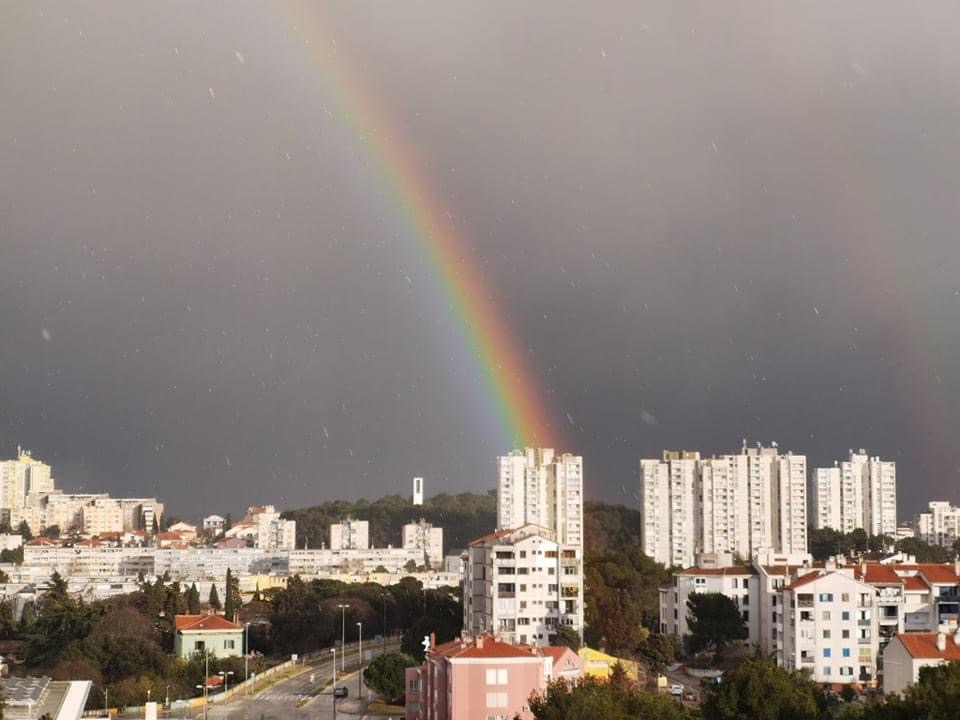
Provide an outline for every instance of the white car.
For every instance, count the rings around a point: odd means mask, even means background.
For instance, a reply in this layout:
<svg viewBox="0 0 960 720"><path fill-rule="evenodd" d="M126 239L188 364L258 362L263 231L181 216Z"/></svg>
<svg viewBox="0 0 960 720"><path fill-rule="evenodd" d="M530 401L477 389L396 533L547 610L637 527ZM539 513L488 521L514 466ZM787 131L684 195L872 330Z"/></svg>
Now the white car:
<svg viewBox="0 0 960 720"><path fill-rule="evenodd" d="M683 693L683 685L679 684L672 684L670 687L670 693L672 696L681 697L682 699Z"/></svg>

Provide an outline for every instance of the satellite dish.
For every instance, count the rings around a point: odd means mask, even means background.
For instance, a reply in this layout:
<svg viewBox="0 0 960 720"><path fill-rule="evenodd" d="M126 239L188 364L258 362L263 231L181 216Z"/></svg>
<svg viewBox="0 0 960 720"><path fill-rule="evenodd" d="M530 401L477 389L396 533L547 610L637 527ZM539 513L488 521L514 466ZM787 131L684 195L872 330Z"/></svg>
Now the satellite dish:
<svg viewBox="0 0 960 720"><path fill-rule="evenodd" d="M429 635L425 635L422 644L425 652L428 652L431 648L431 639Z"/></svg>

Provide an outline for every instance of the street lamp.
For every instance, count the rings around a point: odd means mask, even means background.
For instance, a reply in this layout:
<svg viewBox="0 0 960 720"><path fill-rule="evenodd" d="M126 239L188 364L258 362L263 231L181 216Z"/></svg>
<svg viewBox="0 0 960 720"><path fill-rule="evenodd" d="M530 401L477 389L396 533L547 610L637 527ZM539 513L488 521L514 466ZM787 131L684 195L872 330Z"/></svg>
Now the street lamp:
<svg viewBox="0 0 960 720"><path fill-rule="evenodd" d="M249 650L248 631L250 623L245 621L244 626L244 668L245 672L244 689L244 694L245 696L249 694L248 680L249 680L249 669L248 665L249 657Z"/></svg>
<svg viewBox="0 0 960 720"><path fill-rule="evenodd" d="M195 688L203 690L203 716L204 720L207 720L207 691L208 685L206 679L202 685L196 685Z"/></svg>
<svg viewBox="0 0 960 720"><path fill-rule="evenodd" d="M383 643L382 650L382 654L386 654L386 636L387 632L386 615L386 602L389 595L388 593L379 593L383 603L383 614L382 635Z"/></svg>
<svg viewBox="0 0 960 720"><path fill-rule="evenodd" d="M338 608L342 610L342 619L341 662L341 672L345 672L345 651L345 610L351 606L348 604L338 604Z"/></svg>
<svg viewBox="0 0 960 720"><path fill-rule="evenodd" d="M362 656L362 622L357 622L356 624L358 628L358 699L360 698L362 686L362 669L363 665Z"/></svg>
<svg viewBox="0 0 960 720"><path fill-rule="evenodd" d="M227 695L229 680L229 676L235 675L234 671L221 671L217 673L223 678L224 682L224 702L228 701Z"/></svg>
<svg viewBox="0 0 960 720"><path fill-rule="evenodd" d="M109 719L109 704L108 699L109 695L109 691L107 687L104 687L104 706L105 714Z"/></svg>
<svg viewBox="0 0 960 720"><path fill-rule="evenodd" d="M336 698L337 700L336 689L337 676L336 665L336 647L330 649L333 656L333 667L332 672L333 676L332 695L333 715L333 719L336 720Z"/></svg>
<svg viewBox="0 0 960 720"><path fill-rule="evenodd" d="M169 715L170 702L169 693L169 683L165 687L165 707Z"/></svg>

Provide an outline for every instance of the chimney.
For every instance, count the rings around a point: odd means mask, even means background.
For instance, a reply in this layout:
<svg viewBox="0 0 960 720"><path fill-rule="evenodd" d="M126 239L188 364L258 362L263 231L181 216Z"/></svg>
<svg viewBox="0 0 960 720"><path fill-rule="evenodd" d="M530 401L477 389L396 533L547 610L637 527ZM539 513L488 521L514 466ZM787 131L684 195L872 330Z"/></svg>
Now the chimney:
<svg viewBox="0 0 960 720"><path fill-rule="evenodd" d="M937 636L936 645L938 651L943 653L946 649L946 637L944 633L940 632Z"/></svg>
<svg viewBox="0 0 960 720"><path fill-rule="evenodd" d="M478 649L483 649L484 643L484 637L481 633L475 637L475 647Z"/></svg>
<svg viewBox="0 0 960 720"><path fill-rule="evenodd" d="M960 557L956 558L955 557L954 566L954 571L955 575L960 575Z"/></svg>
<svg viewBox="0 0 960 720"><path fill-rule="evenodd" d="M958 628L954 635L954 644L960 646L960 628Z"/></svg>

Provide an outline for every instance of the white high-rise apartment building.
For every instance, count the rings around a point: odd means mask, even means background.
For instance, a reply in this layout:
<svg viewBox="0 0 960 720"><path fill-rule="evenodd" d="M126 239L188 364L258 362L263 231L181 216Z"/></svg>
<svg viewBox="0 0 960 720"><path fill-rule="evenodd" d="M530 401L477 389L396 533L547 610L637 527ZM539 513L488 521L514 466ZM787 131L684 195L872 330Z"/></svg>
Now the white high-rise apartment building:
<svg viewBox="0 0 960 720"><path fill-rule="evenodd" d="M33 458L29 450L24 450L18 447L17 458L9 460L0 461L0 509L8 511L24 508L28 495L53 492L54 482L49 465Z"/></svg>
<svg viewBox="0 0 960 720"><path fill-rule="evenodd" d="M679 452L665 451L662 460L641 460L640 467L641 489L640 493L642 514L641 541L644 554L665 565L685 567L692 565L698 548L697 543L699 524L697 518L700 455L696 452L683 451Z"/></svg>
<svg viewBox="0 0 960 720"><path fill-rule="evenodd" d="M402 529L402 547L406 549L419 549L425 552L428 563L435 568L443 565L443 528L436 527L422 519L417 522L404 525Z"/></svg>
<svg viewBox="0 0 960 720"><path fill-rule="evenodd" d="M748 558L765 549L782 553L805 553L807 548L806 463L804 455L781 454L777 447L748 447L745 442L740 453L705 459L695 452L665 452L662 460L640 460L641 543L645 554L668 566L689 567L700 552L728 552Z"/></svg>
<svg viewBox="0 0 960 720"><path fill-rule="evenodd" d="M897 524L896 509L896 466L894 461L883 461L878 457L870 457L864 449L857 452L851 450L847 461L837 463L831 468L817 468L813 477L813 496L814 524L818 529L830 528L847 533L855 529L863 529L869 534L895 536Z"/></svg>
<svg viewBox="0 0 960 720"><path fill-rule="evenodd" d="M568 454L555 455L553 448L528 448L515 450L497 459L497 489L498 529L511 529L531 524L546 528L555 533L559 544L583 547L583 496L582 457Z"/></svg>
<svg viewBox="0 0 960 720"><path fill-rule="evenodd" d="M348 518L338 523L330 524L330 549L335 550L345 550L366 549L370 548L369 539L369 522Z"/></svg>
<svg viewBox="0 0 960 720"><path fill-rule="evenodd" d="M919 513L914 519L914 529L918 538L926 543L939 545L945 547L952 547L955 541L960 538L960 509L945 501L931 501L928 505L928 511Z"/></svg>
<svg viewBox="0 0 960 720"><path fill-rule="evenodd" d="M424 499L424 481L422 477L413 477L413 487L412 504L415 506L422 506Z"/></svg>

